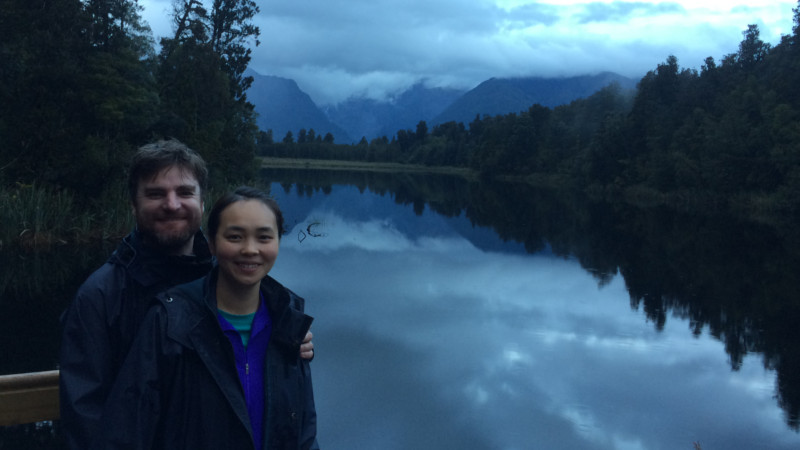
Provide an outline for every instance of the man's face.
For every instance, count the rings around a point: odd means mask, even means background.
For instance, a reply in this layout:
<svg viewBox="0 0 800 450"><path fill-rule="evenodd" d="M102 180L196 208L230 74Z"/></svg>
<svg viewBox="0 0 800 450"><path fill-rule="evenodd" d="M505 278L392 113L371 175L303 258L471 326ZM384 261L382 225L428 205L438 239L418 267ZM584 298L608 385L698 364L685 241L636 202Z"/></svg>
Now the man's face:
<svg viewBox="0 0 800 450"><path fill-rule="evenodd" d="M203 206L200 187L195 177L185 170L173 166L163 170L151 179L140 179L133 208L138 229L148 243L164 247L169 254L191 254L194 236L201 226Z"/></svg>

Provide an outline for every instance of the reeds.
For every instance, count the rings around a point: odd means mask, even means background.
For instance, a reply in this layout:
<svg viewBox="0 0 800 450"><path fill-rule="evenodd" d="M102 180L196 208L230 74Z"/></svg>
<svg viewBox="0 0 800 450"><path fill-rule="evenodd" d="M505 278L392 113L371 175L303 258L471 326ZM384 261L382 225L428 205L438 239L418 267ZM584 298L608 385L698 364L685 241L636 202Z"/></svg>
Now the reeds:
<svg viewBox="0 0 800 450"><path fill-rule="evenodd" d="M29 245L37 246L46 242L52 242L58 236L64 234L64 226L69 227L72 220L70 212L73 208L73 196L66 192L54 191L50 192L34 185L24 185L18 183L15 188L0 190L0 226L3 244L9 244L16 241L24 242Z"/></svg>
<svg viewBox="0 0 800 450"><path fill-rule="evenodd" d="M119 193L110 193L93 202L79 202L71 192L64 190L50 189L34 185L24 185L19 183L11 187L0 188L0 250L5 246L19 245L25 248L40 248L56 244L97 239L116 238L131 228L130 207L126 197L120 198Z"/></svg>

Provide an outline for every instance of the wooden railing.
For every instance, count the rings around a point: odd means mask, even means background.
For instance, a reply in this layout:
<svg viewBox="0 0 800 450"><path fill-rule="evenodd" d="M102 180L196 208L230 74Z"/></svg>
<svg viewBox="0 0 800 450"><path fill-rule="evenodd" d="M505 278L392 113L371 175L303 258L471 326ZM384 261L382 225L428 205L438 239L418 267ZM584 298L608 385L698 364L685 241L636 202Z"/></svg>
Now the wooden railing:
<svg viewBox="0 0 800 450"><path fill-rule="evenodd" d="M55 420L59 418L59 370L52 371L7 375L0 376L0 426L15 425L50 420Z"/></svg>

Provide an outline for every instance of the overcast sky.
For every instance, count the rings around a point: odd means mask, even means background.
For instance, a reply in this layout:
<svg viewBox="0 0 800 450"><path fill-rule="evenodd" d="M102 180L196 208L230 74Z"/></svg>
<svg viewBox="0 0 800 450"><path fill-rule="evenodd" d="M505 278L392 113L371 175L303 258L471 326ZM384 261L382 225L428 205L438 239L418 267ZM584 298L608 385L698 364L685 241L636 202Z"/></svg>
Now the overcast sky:
<svg viewBox="0 0 800 450"><path fill-rule="evenodd" d="M262 74L291 78L320 105L333 104L354 95L386 100L422 80L430 86L450 86L468 89L491 77L535 76L569 76L611 71L638 79L674 54L682 67L698 68L709 55L719 61L724 55L736 52L747 24L758 24L762 40L774 44L792 31L792 9L798 2L791 0L678 0L674 1L488 0L256 0L262 10L256 20L261 32L261 45L255 48L250 67ZM171 33L168 15L171 0L139 0L145 9L144 16L157 38Z"/></svg>

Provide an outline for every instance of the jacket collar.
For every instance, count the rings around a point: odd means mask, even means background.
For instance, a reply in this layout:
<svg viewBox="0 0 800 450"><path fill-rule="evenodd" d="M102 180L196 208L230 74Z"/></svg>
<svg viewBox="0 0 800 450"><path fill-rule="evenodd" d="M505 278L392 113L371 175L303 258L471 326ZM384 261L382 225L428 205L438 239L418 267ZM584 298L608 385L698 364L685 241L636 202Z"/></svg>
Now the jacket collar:
<svg viewBox="0 0 800 450"><path fill-rule="evenodd" d="M208 269L214 260L210 252L208 242L200 230L195 234L193 244L193 255L169 255L152 246L145 245L140 232L135 230L123 239L109 258L108 263L123 266L138 283L144 286L152 285L159 282L165 277L170 277L178 271L197 272L196 278L201 277Z"/></svg>
<svg viewBox="0 0 800 450"><path fill-rule="evenodd" d="M165 293L168 313L168 333L172 339L194 349L237 415L242 425L252 432L245 399L235 367L234 355L217 319L216 296L216 286L219 267L214 267L206 277L177 287ZM303 300L287 289L270 276L262 280L260 288L272 322L272 333L270 337L270 347L276 349L290 363L299 359L299 347L313 319L302 312Z"/></svg>
<svg viewBox="0 0 800 450"><path fill-rule="evenodd" d="M302 300L270 276L266 276L261 282L260 291L264 298L272 323L272 331L271 338L284 351L289 355L299 353L299 348L314 318L297 309L297 302L302 303ZM202 296L205 308L215 319L217 310L216 289L219 267L215 266L209 274L204 278L202 292Z"/></svg>

